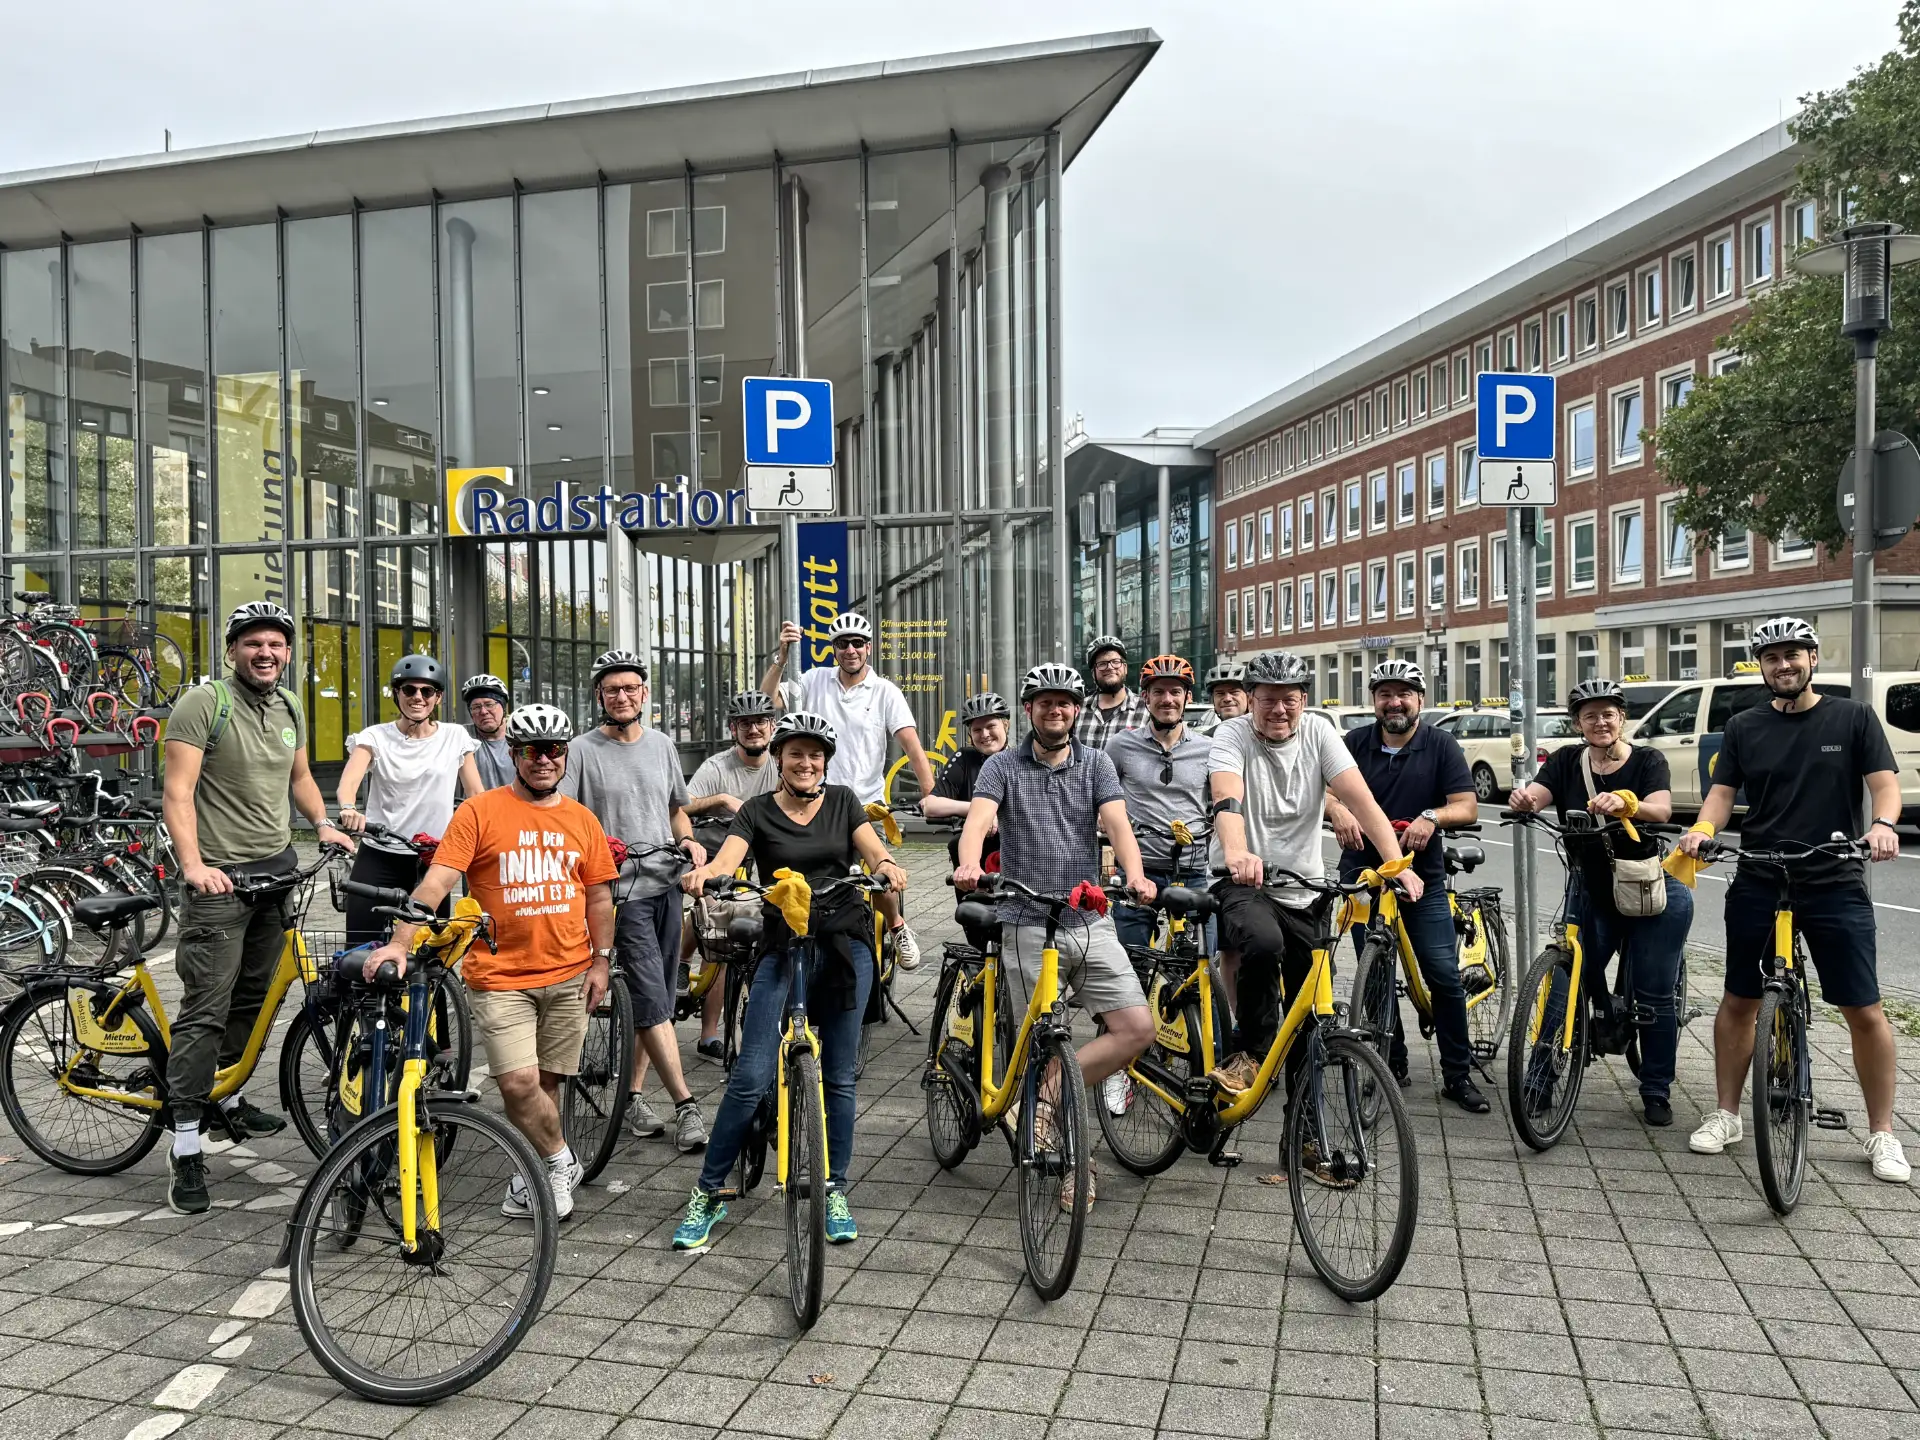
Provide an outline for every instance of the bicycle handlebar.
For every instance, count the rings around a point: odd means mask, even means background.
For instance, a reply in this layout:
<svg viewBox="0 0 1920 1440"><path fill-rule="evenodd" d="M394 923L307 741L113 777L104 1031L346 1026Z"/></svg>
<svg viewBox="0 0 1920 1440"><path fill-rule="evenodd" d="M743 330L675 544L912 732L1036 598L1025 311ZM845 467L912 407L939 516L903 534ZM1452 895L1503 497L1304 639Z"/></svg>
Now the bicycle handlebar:
<svg viewBox="0 0 1920 1440"><path fill-rule="evenodd" d="M1288 882L1295 886L1328 896L1348 896L1372 892L1376 887L1376 882L1388 882L1397 877L1381 875L1378 871L1365 871L1353 881L1343 882L1322 877L1312 877L1279 867L1265 867L1265 878L1260 888L1269 890L1289 888ZM1232 880L1231 871L1225 867L1216 867L1211 872L1214 878ZM1363 878L1369 874L1375 875L1375 882Z"/></svg>
<svg viewBox="0 0 1920 1440"><path fill-rule="evenodd" d="M859 873L815 885L808 881L811 894L815 899L846 890L853 890L869 894L884 893L892 888L885 876ZM757 884L736 876L711 876L702 886L703 893L712 896L739 899L751 896L764 899L779 881L766 884Z"/></svg>
<svg viewBox="0 0 1920 1440"><path fill-rule="evenodd" d="M272 875L228 874L235 893L255 895L289 889L312 877L336 859L350 853L346 848L329 842L321 845L318 857L312 865L281 874Z"/></svg>
<svg viewBox="0 0 1920 1440"><path fill-rule="evenodd" d="M1713 861L1726 860L1778 865L1784 868L1798 862L1820 857L1850 859L1862 859L1870 857L1870 848L1864 838L1857 840L1848 837L1842 832L1834 831L1827 842L1817 844L1789 841L1783 843L1801 847L1793 850L1780 849L1756 850L1726 845L1710 839L1701 846L1702 858Z"/></svg>
<svg viewBox="0 0 1920 1440"><path fill-rule="evenodd" d="M1624 828L1622 817L1597 815L1583 810L1569 811L1565 822L1541 812L1502 809L1499 813L1502 826L1517 823L1539 823L1558 835L1597 836L1609 828ZM1671 822L1659 822L1634 819L1632 823L1638 829L1655 835L1680 835L1686 833L1687 827Z"/></svg>
<svg viewBox="0 0 1920 1440"><path fill-rule="evenodd" d="M441 839L423 833L412 836L406 836L386 826L371 822L363 824L361 834L369 838L387 841L411 850L420 858L428 858L437 848Z"/></svg>

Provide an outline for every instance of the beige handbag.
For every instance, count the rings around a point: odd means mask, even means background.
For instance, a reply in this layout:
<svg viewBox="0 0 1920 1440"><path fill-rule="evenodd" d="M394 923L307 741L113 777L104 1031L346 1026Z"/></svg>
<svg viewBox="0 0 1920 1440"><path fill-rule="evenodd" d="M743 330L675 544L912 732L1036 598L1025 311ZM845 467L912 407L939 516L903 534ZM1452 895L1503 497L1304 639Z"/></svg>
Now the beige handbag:
<svg viewBox="0 0 1920 1440"><path fill-rule="evenodd" d="M1659 855L1643 858L1623 858L1613 854L1610 840L1608 844L1612 880L1612 900L1617 913L1626 918L1643 918L1663 914L1667 902L1666 879ZM1597 793L1590 762L1590 749L1583 742L1579 765L1590 801Z"/></svg>

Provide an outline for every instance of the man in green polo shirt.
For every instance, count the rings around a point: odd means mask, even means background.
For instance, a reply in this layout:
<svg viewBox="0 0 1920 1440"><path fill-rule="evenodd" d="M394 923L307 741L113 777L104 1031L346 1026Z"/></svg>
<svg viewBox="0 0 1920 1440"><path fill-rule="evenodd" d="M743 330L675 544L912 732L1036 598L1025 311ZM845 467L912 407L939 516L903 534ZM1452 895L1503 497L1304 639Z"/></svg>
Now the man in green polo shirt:
<svg viewBox="0 0 1920 1440"><path fill-rule="evenodd" d="M293 618L277 604L260 600L239 606L227 620L225 639L232 680L198 686L178 699L169 721L165 755L164 814L186 885L176 964L185 996L173 1026L168 1071L173 1126L167 1203L176 1213L201 1213L209 1208L200 1121L218 1070L241 1058L283 947L285 893L250 903L234 894L233 876L287 873L298 867L290 831L289 797L325 841L350 847L347 837L327 823L323 797L308 767L305 719L293 694L280 688L294 636ZM286 1122L235 1095L221 1102L229 1127L244 1136L273 1134Z"/></svg>

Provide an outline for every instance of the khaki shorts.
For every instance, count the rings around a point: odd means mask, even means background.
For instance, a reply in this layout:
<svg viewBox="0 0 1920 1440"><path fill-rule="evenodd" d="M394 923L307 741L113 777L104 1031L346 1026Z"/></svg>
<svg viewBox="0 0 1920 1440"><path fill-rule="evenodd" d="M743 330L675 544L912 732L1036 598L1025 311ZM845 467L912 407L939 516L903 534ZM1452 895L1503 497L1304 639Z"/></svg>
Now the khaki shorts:
<svg viewBox="0 0 1920 1440"><path fill-rule="evenodd" d="M566 1076L578 1074L588 1018L584 1004L585 971L569 980L534 989L469 991L471 1010L485 1048L488 1067L493 1076L536 1067L548 1073Z"/></svg>

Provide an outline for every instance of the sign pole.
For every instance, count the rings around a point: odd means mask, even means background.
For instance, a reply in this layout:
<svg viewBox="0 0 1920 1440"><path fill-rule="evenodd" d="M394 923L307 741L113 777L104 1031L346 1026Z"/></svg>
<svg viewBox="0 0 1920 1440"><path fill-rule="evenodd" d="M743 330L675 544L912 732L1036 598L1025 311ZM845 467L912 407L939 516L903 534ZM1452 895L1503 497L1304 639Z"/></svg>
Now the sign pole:
<svg viewBox="0 0 1920 1440"><path fill-rule="evenodd" d="M1513 784L1516 788L1532 777L1532 690L1536 682L1532 674L1535 609L1532 527L1522 522L1538 513L1528 508L1510 507L1507 514L1507 533L1510 562L1508 581L1510 613L1509 702ZM1523 966L1530 956L1535 936L1534 893L1534 836L1529 826L1515 826L1514 850L1516 951Z"/></svg>

